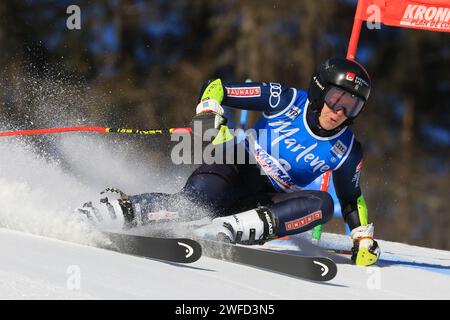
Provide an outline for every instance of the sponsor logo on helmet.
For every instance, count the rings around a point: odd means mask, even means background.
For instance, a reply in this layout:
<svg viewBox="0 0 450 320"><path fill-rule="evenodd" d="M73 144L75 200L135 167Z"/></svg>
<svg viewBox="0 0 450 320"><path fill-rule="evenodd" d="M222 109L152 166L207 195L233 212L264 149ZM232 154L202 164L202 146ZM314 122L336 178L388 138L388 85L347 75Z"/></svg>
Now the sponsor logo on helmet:
<svg viewBox="0 0 450 320"><path fill-rule="evenodd" d="M357 89L361 86L369 87L369 85L367 81L366 81L360 77L356 76L356 74L352 72L346 72L345 77L346 80L351 82L355 83L355 89Z"/></svg>
<svg viewBox="0 0 450 320"><path fill-rule="evenodd" d="M362 86L369 87L369 86L368 82L361 78L357 76L355 76L355 78L354 83L358 86Z"/></svg>
<svg viewBox="0 0 450 320"><path fill-rule="evenodd" d="M322 211L318 210L304 217L296 219L291 221L285 222L285 227L286 231L288 231L298 229L308 225L315 221L316 221L322 218Z"/></svg>
<svg viewBox="0 0 450 320"><path fill-rule="evenodd" d="M319 81L315 75L313 78L313 79L316 84L321 90L325 90L324 84L323 86Z"/></svg>
<svg viewBox="0 0 450 320"><path fill-rule="evenodd" d="M244 98L253 97L260 97L261 95L261 88L258 86L254 87L226 87L227 92L227 96L232 97L240 97Z"/></svg>
<svg viewBox="0 0 450 320"><path fill-rule="evenodd" d="M406 8L401 21L400 22L401 25L414 26L419 26L431 28L442 29L450 29L450 9L443 7L421 5L409 4Z"/></svg>
<svg viewBox="0 0 450 320"><path fill-rule="evenodd" d="M351 72L347 72L345 77L346 79L347 80L353 82L355 79L355 73Z"/></svg>

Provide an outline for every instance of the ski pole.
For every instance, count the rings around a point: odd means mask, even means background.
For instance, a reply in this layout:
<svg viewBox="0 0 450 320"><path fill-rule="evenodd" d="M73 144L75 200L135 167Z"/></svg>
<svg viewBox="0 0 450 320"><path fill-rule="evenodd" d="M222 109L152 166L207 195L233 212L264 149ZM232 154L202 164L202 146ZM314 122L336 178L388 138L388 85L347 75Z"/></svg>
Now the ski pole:
<svg viewBox="0 0 450 320"><path fill-rule="evenodd" d="M316 244L318 243L321 238L322 233L323 229L323 225L319 225L315 227L314 226L312 233L312 242ZM331 172L329 171L328 171L323 174L321 187L320 190L323 191L327 192L328 190L330 180L331 176Z"/></svg>
<svg viewBox="0 0 450 320"><path fill-rule="evenodd" d="M0 136L16 136L33 135L48 134L68 132L86 132L109 133L121 133L125 134L148 135L160 135L176 133L191 133L193 129L189 127L173 128L149 129L143 130L139 129L117 128L100 127L90 126L76 126L74 127L70 127L50 128L42 129L24 130L4 132L0 132Z"/></svg>

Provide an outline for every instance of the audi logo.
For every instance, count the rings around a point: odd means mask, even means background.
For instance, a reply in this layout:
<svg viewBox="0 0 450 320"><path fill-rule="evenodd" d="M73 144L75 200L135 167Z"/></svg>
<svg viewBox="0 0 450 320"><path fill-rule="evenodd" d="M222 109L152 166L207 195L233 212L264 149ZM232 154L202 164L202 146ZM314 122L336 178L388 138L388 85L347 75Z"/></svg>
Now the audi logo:
<svg viewBox="0 0 450 320"><path fill-rule="evenodd" d="M271 108L275 108L279 105L281 98L281 93L282 91L281 84L277 83L270 83L270 94L269 103L271 107Z"/></svg>

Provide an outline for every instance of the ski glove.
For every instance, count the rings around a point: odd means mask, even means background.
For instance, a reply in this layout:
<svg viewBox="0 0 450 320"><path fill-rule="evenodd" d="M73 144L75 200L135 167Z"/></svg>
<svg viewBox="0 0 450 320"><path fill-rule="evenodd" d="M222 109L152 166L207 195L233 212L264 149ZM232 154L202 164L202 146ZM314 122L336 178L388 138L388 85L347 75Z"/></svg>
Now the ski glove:
<svg viewBox="0 0 450 320"><path fill-rule="evenodd" d="M352 255L351 259L357 265L364 266L368 266L376 263L379 257L380 253L380 249L377 242L373 237L374 229L373 224L369 224L364 226L360 226L356 228L351 231L351 236L353 240Z"/></svg>
<svg viewBox="0 0 450 320"><path fill-rule="evenodd" d="M194 134L201 134L203 138L206 131L210 129L214 129L218 130L222 126L226 124L227 120L223 115L224 111L221 105L214 99L209 99L200 102L196 108L196 114L193 118L192 123L194 131ZM217 134L215 130L211 136Z"/></svg>

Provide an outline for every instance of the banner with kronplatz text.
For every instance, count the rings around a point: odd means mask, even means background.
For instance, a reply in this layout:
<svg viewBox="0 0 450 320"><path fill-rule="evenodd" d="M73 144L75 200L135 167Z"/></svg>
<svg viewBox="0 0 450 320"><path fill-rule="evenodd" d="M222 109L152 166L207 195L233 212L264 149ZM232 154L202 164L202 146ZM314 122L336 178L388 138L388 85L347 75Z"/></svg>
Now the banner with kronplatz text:
<svg viewBox="0 0 450 320"><path fill-rule="evenodd" d="M355 19L375 22L376 17L380 15L381 23L387 25L399 27L423 29L441 32L450 32L450 0L363 0L359 0Z"/></svg>

